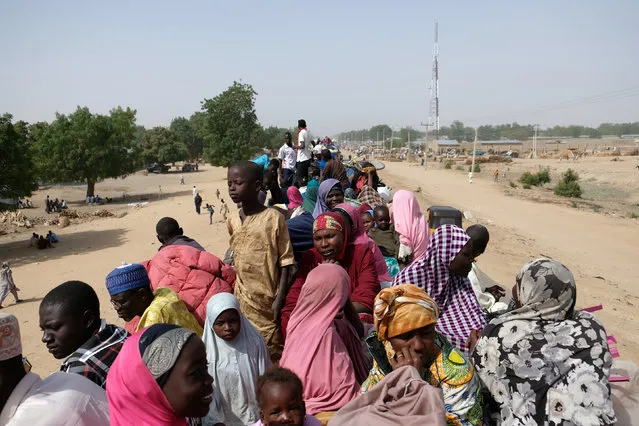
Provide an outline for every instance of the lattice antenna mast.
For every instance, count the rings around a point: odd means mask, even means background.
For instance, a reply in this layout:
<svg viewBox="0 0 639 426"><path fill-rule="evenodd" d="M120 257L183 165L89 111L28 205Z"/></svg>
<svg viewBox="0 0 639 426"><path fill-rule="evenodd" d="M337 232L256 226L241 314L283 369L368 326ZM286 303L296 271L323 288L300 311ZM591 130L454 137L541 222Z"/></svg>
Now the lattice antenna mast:
<svg viewBox="0 0 639 426"><path fill-rule="evenodd" d="M431 89L431 100L429 116L429 123L435 130L437 141L439 138L440 125L439 106L439 65L438 32L438 24L436 21L435 26L434 38L433 57Z"/></svg>

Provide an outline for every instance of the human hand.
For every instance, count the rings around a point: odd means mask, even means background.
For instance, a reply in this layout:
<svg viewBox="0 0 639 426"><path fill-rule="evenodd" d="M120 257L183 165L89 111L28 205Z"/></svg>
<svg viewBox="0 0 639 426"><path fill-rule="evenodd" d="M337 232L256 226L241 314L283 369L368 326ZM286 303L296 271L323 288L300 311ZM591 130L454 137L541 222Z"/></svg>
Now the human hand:
<svg viewBox="0 0 639 426"><path fill-rule="evenodd" d="M425 369L424 362L422 358L413 348L409 346L410 347L404 347L401 351L397 352L393 358L389 360L394 370L401 367L409 365L414 367L419 371L420 377L424 377Z"/></svg>
<svg viewBox="0 0 639 426"><path fill-rule="evenodd" d="M275 319L278 320L280 316L281 310L284 304L284 300L277 296L272 304L272 308L273 314Z"/></svg>
<svg viewBox="0 0 639 426"><path fill-rule="evenodd" d="M467 340L466 347L468 348L469 354L472 354L477 343L477 342L481 336L482 330L478 329L474 329L476 330L472 330L468 341Z"/></svg>
<svg viewBox="0 0 639 426"><path fill-rule="evenodd" d="M486 288L485 291L486 292L492 295L497 299L495 300L499 300L500 298L505 296L505 290L501 287L497 285L494 285L494 286Z"/></svg>
<svg viewBox="0 0 639 426"><path fill-rule="evenodd" d="M323 264L334 264L339 265L339 262L337 260L331 259L325 259L323 262Z"/></svg>

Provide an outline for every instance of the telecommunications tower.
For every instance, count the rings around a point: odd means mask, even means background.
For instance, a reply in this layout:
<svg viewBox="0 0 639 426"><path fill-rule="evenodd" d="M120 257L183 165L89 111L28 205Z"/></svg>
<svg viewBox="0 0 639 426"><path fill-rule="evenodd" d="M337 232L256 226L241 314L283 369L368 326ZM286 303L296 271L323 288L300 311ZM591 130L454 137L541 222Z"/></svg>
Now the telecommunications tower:
<svg viewBox="0 0 639 426"><path fill-rule="evenodd" d="M438 24L436 21L435 25L433 53L432 72L431 80L429 86L429 94L430 100L429 111L429 115L427 123L422 125L426 127L426 133L425 148L428 149L428 135L430 130L433 129L435 133L435 140L439 139L440 122L439 111L439 63L438 58L439 54L438 43Z"/></svg>

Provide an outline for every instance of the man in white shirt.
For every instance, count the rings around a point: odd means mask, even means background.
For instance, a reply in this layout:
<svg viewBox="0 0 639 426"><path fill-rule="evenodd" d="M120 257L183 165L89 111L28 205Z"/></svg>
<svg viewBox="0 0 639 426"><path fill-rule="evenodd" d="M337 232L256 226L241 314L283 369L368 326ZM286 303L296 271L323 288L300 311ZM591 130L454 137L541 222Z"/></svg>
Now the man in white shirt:
<svg viewBox="0 0 639 426"><path fill-rule="evenodd" d="M291 185L295 173L297 152L293 149L292 142L292 136L290 132L286 132L284 138L285 143L279 150L278 158L281 160L281 166L279 170L280 180L280 185L283 187Z"/></svg>
<svg viewBox="0 0 639 426"><path fill-rule="evenodd" d="M312 148L313 148L310 136L308 132L306 123L304 119L300 119L298 122L298 128L299 130L296 149L297 149L297 160L296 164L297 174L297 181L300 186L304 186L308 179L308 173L312 157Z"/></svg>
<svg viewBox="0 0 639 426"><path fill-rule="evenodd" d="M43 380L36 374L28 372L23 362L19 327L16 316L0 312L0 395L0 425L7 426L54 426L62 425L95 426L109 426L108 404L105 391L97 385L80 375L61 372L54 373Z"/></svg>

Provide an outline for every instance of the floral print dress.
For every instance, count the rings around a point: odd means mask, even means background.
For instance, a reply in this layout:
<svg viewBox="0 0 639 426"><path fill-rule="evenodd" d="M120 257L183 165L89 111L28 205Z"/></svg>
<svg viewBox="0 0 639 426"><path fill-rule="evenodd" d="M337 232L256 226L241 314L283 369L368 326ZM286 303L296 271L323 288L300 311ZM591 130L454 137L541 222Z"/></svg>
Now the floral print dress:
<svg viewBox="0 0 639 426"><path fill-rule="evenodd" d="M575 311L576 291L574 279L569 270L558 262L547 259L539 259L523 267L517 278L516 293L521 306L490 321L478 342L472 357L477 372L489 396L486 400L489 412L493 413L493 420L499 425L613 425L616 420L610 396L609 375L612 360L608 347L605 329L594 316L587 312Z"/></svg>

